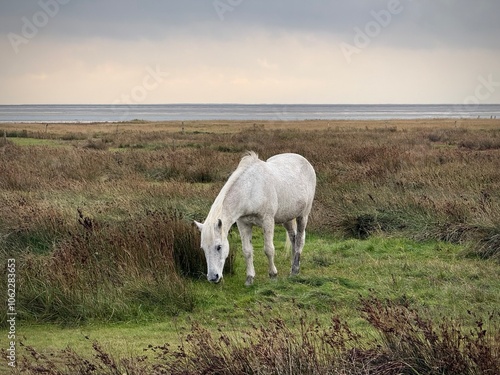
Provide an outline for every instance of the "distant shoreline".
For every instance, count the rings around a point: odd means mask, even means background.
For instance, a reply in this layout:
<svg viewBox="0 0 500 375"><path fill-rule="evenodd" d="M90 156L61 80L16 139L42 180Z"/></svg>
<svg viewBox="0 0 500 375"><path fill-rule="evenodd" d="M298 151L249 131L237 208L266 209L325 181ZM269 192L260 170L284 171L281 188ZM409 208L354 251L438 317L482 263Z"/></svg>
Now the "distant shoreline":
<svg viewBox="0 0 500 375"><path fill-rule="evenodd" d="M0 123L118 123L134 121L229 121L294 121L309 120L313 121L322 120L400 120L423 119L455 119L500 118L500 104L483 104L470 106L449 104L435 105L394 105L390 104L374 105L278 104L167 104L165 105L0 105Z"/></svg>

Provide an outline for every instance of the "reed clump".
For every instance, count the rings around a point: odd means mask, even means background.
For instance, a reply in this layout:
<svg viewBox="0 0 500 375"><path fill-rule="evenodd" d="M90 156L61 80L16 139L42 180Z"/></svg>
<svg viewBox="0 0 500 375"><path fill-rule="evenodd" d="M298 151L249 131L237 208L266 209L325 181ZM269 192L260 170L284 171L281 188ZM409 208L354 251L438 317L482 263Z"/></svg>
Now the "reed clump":
<svg viewBox="0 0 500 375"><path fill-rule="evenodd" d="M126 221L111 223L99 222L78 209L78 224L47 253L40 255L28 252L19 255L18 262L21 272L18 277L19 292L18 303L19 318L31 321L71 324L92 320L107 321L141 320L176 315L182 311L191 311L195 303L189 284L183 277L199 278L204 274L205 260L199 245L199 237L192 226L180 216L162 212L147 212L140 216L130 218Z"/></svg>

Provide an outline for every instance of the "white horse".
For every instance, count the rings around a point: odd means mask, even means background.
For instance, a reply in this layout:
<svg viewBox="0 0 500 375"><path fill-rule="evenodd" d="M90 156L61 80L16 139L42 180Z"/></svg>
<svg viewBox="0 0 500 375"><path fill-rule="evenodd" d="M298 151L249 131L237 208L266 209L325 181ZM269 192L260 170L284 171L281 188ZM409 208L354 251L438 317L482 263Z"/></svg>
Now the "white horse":
<svg viewBox="0 0 500 375"><path fill-rule="evenodd" d="M229 253L228 233L232 225L236 222L241 236L243 252L246 262L246 285L252 285L255 275L253 262L252 229L254 225L262 227L264 236L264 250L269 262L269 277L274 278L278 275L274 262L274 248L273 239L275 223L284 225L288 233L292 249L292 260L291 275L299 274L301 252L305 241L305 230L315 194L316 180L315 171L309 162L301 155L289 153L276 155L264 162L253 152L249 152L240 162L237 169L230 177L215 200L204 223L195 222L201 232L201 244L207 260L207 277L210 282L218 283L222 279L224 263Z"/></svg>

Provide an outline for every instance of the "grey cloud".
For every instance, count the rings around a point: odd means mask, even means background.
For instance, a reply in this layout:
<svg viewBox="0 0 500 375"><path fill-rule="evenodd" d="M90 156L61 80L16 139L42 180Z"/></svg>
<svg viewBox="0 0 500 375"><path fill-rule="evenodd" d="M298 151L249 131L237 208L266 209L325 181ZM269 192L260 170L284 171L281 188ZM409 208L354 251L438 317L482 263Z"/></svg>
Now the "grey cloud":
<svg viewBox="0 0 500 375"><path fill-rule="evenodd" d="M445 45L452 46L462 46L468 48L480 47L496 49L500 47L500 8L500 2L493 0L481 0L477 1L457 0L452 1L444 0L437 1L429 0L407 1L409 11L402 14L401 19L395 21L401 24L396 28L396 32L402 31L401 35L414 39L413 43L428 47L433 47Z"/></svg>
<svg viewBox="0 0 500 375"><path fill-rule="evenodd" d="M319 33L349 40L355 27L363 29L373 18L372 13L387 9L389 3L397 0L340 0L336 1L314 0L240 0L171 0L167 1L151 0L70 0L67 5L61 5L60 13L52 19L44 34L67 38L83 38L96 37L116 39L144 39L155 40L170 36L185 35L219 38L239 37L257 30L286 32L302 32ZM500 48L500 2L496 0L399 0L400 6L405 9L399 14L394 15L379 42L399 46L425 48L431 48L441 45L472 47ZM40 1L47 3L55 0L1 1L0 6L0 33L19 32L22 17L31 18L40 8ZM228 10L221 21L215 5L226 3Z"/></svg>
<svg viewBox="0 0 500 375"><path fill-rule="evenodd" d="M256 28L272 30L320 33L328 35L344 37L352 34L354 28L363 29L373 18L373 13L381 12L395 4L403 11L393 15L390 24L384 29L385 41L389 44L408 47L433 48L439 45L448 45L472 47L500 48L500 0L479 0L475 1L465 0L340 0L334 1L314 0L310 1L298 0L277 1L261 0L243 0L233 11L227 13L223 23L219 25L221 30L225 26L234 30L241 28Z"/></svg>

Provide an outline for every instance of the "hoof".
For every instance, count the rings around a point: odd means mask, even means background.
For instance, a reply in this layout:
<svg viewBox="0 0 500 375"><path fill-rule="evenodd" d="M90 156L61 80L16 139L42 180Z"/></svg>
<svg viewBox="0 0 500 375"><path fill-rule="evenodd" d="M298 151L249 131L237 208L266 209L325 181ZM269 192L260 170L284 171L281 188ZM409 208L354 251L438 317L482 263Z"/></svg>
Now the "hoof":
<svg viewBox="0 0 500 375"><path fill-rule="evenodd" d="M274 279L273 280L277 279L278 274L276 273L269 273L269 275L270 279Z"/></svg>
<svg viewBox="0 0 500 375"><path fill-rule="evenodd" d="M250 276L247 276L245 284L246 287L247 285L247 287L252 285L254 280L254 277Z"/></svg>
<svg viewBox="0 0 500 375"><path fill-rule="evenodd" d="M294 256L294 257L291 268L291 276L295 276L299 274L300 266L300 253L296 253Z"/></svg>

